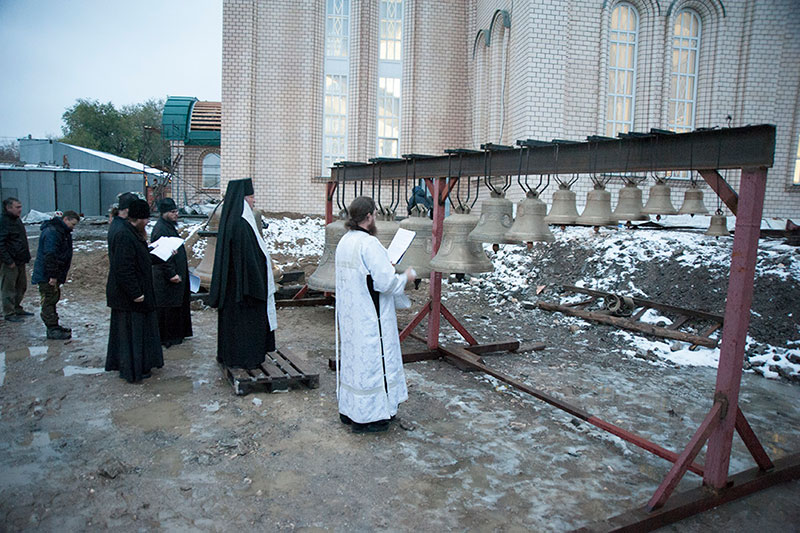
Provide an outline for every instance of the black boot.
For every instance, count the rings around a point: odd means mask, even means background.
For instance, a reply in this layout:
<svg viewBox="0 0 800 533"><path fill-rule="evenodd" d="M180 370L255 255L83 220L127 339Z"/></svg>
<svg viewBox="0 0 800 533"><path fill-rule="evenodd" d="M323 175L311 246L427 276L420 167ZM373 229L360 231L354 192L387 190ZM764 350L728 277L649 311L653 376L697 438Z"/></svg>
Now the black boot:
<svg viewBox="0 0 800 533"><path fill-rule="evenodd" d="M63 331L57 327L47 328L47 339L56 340L66 340L71 338L71 333Z"/></svg>

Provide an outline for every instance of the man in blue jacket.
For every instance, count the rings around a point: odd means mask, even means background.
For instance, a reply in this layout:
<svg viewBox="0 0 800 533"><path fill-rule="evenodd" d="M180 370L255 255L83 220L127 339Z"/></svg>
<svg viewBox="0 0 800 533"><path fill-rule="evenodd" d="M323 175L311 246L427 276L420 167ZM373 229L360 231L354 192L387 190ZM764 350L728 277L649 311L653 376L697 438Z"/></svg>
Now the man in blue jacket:
<svg viewBox="0 0 800 533"><path fill-rule="evenodd" d="M56 306L60 298L60 285L66 282L66 278L70 267L73 253L71 233L80 220L80 216L75 211L67 211L60 217L55 217L41 224L41 235L32 276L32 284L38 285L41 301L41 318L46 326L48 339L65 340L71 338L71 329L60 326Z"/></svg>

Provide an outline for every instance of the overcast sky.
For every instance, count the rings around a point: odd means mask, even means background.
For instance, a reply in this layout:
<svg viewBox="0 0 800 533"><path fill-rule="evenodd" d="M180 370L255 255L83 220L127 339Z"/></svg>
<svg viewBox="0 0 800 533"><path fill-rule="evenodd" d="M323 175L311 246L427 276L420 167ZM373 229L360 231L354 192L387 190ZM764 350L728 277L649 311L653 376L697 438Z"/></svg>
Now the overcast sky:
<svg viewBox="0 0 800 533"><path fill-rule="evenodd" d="M220 100L221 82L221 52L222 0L0 0L0 145L29 134L35 137L61 136L61 116L79 97L112 103L118 108L123 105L139 103L152 98L165 99L169 96L194 96L202 100Z"/></svg>

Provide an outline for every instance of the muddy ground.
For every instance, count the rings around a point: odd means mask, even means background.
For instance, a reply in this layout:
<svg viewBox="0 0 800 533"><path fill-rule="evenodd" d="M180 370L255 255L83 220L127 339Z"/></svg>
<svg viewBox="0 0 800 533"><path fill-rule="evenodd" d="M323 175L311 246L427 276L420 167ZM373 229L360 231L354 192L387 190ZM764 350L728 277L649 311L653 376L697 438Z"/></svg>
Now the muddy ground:
<svg viewBox="0 0 800 533"><path fill-rule="evenodd" d="M353 435L337 419L334 374L326 369L333 352L333 308L327 307L279 309L277 342L300 355L320 379L320 388L236 397L215 363L216 312L197 303L193 310L194 338L165 351L165 367L140 384L129 385L114 373L103 372L109 314L103 295L107 265L103 226L84 225L77 230L75 262L59 308L63 324L74 328L72 341L48 341L37 315L18 325L0 321L0 350L5 354L5 374L0 391L0 529L56 531L103 530L229 531L234 530L436 531L445 530L512 531L566 531L644 504L668 471L669 463L481 374L461 371L441 360L406 365L410 399L400 407L399 419L385 435ZM558 298L556 283L570 283L586 266L579 249L553 250L535 277L548 287L540 294L506 294L487 283L445 284L446 304L481 343L510 338L547 344L546 350L485 357L489 365L672 450L681 451L711 406L716 373L712 368L657 364L632 350L614 330L519 305L495 305L498 301ZM772 459L800 450L800 386L788 379L769 380L749 372L742 380L741 406ZM792 481L671 526L664 531L797 531L800 526L800 483ZM651 272L654 297L699 290L679 285L687 280L685 272L661 281ZM736 437L730 471L750 469L754 463ZM426 283L411 293L415 306L399 315L405 325L426 299ZM785 321L787 312L768 298L762 305L758 315ZM703 288L710 310L724 303L724 285ZM783 327L793 334L790 326L779 324L758 334L777 340ZM689 472L677 490L696 488L700 479ZM35 311L38 292L30 287L23 306ZM776 287L796 307L796 286ZM456 331L444 326L442 342L457 342ZM405 349L416 351L424 347L411 339Z"/></svg>

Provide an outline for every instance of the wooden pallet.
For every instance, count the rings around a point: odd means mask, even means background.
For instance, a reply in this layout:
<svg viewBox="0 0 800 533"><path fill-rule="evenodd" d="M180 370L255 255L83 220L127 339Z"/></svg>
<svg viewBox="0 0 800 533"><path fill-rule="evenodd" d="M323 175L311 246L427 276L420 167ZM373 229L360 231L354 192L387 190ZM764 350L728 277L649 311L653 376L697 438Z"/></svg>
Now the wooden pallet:
<svg viewBox="0 0 800 533"><path fill-rule="evenodd" d="M612 316L606 311L590 311L586 308L598 300L615 296L611 293L572 286L564 285L564 290L589 295L588 299L567 305L560 305L548 302L539 302L538 305L541 309L563 313L625 329L690 343L690 349L695 349L699 346L715 348L720 340L709 337L723 326L724 317L716 314L664 304L630 296L634 306L631 317ZM662 327L642 322L641 318L647 310L652 308L676 317L670 326ZM678 330L679 327L693 324L706 324L699 335Z"/></svg>
<svg viewBox="0 0 800 533"><path fill-rule="evenodd" d="M281 349L276 352L267 354L266 360L256 369L247 370L228 367L220 363L223 373L232 386L236 395L242 396L254 392L269 392L286 391L291 387L305 386L312 389L319 387L319 374L311 374L304 370L305 366L297 356L285 349Z"/></svg>

